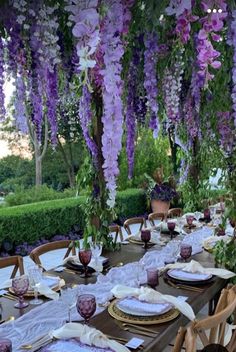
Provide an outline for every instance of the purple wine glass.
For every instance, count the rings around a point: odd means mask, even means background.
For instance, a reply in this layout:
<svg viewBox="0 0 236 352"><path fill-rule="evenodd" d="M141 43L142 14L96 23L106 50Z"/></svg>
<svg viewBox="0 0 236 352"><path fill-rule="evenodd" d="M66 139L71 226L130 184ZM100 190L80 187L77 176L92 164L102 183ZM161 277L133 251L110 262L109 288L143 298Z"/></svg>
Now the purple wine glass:
<svg viewBox="0 0 236 352"><path fill-rule="evenodd" d="M76 306L78 312L85 320L85 324L87 324L89 323L89 319L92 317L96 310L96 299L94 295L88 294L83 294L78 296Z"/></svg>
<svg viewBox="0 0 236 352"><path fill-rule="evenodd" d="M147 276L147 284L153 288L154 288L159 284L158 275L159 272L158 269L154 268L148 268L147 270L146 268Z"/></svg>
<svg viewBox="0 0 236 352"><path fill-rule="evenodd" d="M17 308L21 309L26 307L29 305L28 303L24 301L24 299L23 295L28 291L29 285L29 280L28 276L24 275L24 276L17 277L13 279L12 280L12 288L14 292L19 298L19 302L14 305L15 308Z"/></svg>
<svg viewBox="0 0 236 352"><path fill-rule="evenodd" d="M204 210L204 220L209 221L211 220L210 208L209 210L208 208Z"/></svg>
<svg viewBox="0 0 236 352"><path fill-rule="evenodd" d="M180 255L186 263L187 259L189 259L191 257L192 251L192 246L187 244L181 244L180 247Z"/></svg>
<svg viewBox="0 0 236 352"><path fill-rule="evenodd" d="M88 264L90 263L92 255L92 251L89 249L80 249L79 252L79 257L80 261L84 268L84 273L80 275L81 277L86 278L91 276L92 275L88 273Z"/></svg>
<svg viewBox="0 0 236 352"><path fill-rule="evenodd" d="M1 338L0 341L0 352L12 352L12 345L11 340L10 340L6 338Z"/></svg>
<svg viewBox="0 0 236 352"><path fill-rule="evenodd" d="M190 230L193 226L194 216L190 215L186 217L187 223Z"/></svg>
<svg viewBox="0 0 236 352"><path fill-rule="evenodd" d="M168 221L167 226L170 233L171 239L173 238L175 227L176 226L175 222L171 221Z"/></svg>
<svg viewBox="0 0 236 352"><path fill-rule="evenodd" d="M148 247L148 242L150 241L151 237L151 231L148 229L142 229L141 232L141 239L144 243L143 249L144 247L145 251Z"/></svg>

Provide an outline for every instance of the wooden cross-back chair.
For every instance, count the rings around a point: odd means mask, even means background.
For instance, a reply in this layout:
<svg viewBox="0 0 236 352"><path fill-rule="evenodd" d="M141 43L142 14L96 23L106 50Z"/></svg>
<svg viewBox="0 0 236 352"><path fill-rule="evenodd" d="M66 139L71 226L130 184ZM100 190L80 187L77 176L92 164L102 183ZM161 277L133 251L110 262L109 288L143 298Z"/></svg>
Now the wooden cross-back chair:
<svg viewBox="0 0 236 352"><path fill-rule="evenodd" d="M124 222L124 227L128 234L129 235L133 234L132 233L130 225L131 227L131 225L140 224L139 230L137 231L141 231L142 228L145 227L146 223L145 218L141 217L136 217L128 219Z"/></svg>
<svg viewBox="0 0 236 352"><path fill-rule="evenodd" d="M167 214L156 212L152 213L148 215L148 220L152 226L155 226L155 220L158 220L163 221L165 219L166 215Z"/></svg>
<svg viewBox="0 0 236 352"><path fill-rule="evenodd" d="M121 243L123 240L123 235L121 229L121 227L120 226L115 224L116 225L110 225L109 228L109 233L112 234L114 233L115 234L114 241L116 243L119 236Z"/></svg>
<svg viewBox="0 0 236 352"><path fill-rule="evenodd" d="M235 312L236 306L236 286L232 286L222 290L216 309L214 314L198 321L196 320L193 322L186 328L181 327L178 332L172 352L180 352L184 344L185 348L185 352L196 352L199 345L199 339L204 347L211 344L218 344L223 346L224 344L227 320ZM228 352L236 352L236 331L234 330L232 334L230 342L225 346Z"/></svg>
<svg viewBox="0 0 236 352"><path fill-rule="evenodd" d="M56 241L44 244L32 250L30 254L30 258L38 265L42 267L45 272L45 268L42 265L40 258L41 255L47 253L47 252L65 248L67 250L63 258L63 259L67 258L72 252L72 255L76 255L76 252L74 242L70 240L63 240L59 241Z"/></svg>
<svg viewBox="0 0 236 352"><path fill-rule="evenodd" d="M168 218L181 217L183 214L183 209L179 208L173 208L169 210L167 216Z"/></svg>
<svg viewBox="0 0 236 352"><path fill-rule="evenodd" d="M23 260L22 256L16 255L17 256L12 256L8 257L0 258L0 269L3 268L11 266L14 266L12 273L10 277L11 279L15 277L17 273L18 269L20 275L24 275L24 271Z"/></svg>

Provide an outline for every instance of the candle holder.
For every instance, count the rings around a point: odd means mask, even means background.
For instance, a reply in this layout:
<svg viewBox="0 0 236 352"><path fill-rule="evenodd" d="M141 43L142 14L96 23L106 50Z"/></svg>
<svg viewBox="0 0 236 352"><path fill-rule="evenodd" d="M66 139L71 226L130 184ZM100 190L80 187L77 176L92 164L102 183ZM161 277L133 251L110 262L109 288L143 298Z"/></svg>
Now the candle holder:
<svg viewBox="0 0 236 352"><path fill-rule="evenodd" d="M147 276L147 284L154 289L159 284L158 273L159 273L158 269L152 268L148 268L147 270L146 268Z"/></svg>

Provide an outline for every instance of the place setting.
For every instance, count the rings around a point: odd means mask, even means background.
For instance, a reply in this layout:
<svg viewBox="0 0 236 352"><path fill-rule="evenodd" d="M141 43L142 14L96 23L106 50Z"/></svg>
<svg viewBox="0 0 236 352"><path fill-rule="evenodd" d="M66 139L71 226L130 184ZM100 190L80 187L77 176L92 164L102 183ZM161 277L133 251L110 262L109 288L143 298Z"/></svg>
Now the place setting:
<svg viewBox="0 0 236 352"><path fill-rule="evenodd" d="M85 249L86 248L79 248L78 252L78 256L72 256L64 259L63 264L67 269L64 269L66 272L69 268L69 271L72 270L72 272L83 272L79 275L83 278L87 278L93 275L97 275L104 270L109 267L109 259L101 255L103 246L103 242L89 242L89 247Z"/></svg>

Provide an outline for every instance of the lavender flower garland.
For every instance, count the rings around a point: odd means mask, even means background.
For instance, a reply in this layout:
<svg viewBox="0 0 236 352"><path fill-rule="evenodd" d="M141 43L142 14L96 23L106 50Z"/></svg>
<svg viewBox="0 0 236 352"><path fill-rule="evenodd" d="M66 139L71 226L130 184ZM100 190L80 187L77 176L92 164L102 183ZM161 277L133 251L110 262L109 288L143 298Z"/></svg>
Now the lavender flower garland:
<svg viewBox="0 0 236 352"><path fill-rule="evenodd" d="M158 115L158 109L159 111L157 100L158 93L157 86L156 72L157 58L158 49L157 40L157 34L148 32L144 39L145 48L144 57L144 67L145 77L144 86L146 90L146 95L148 103L150 115L150 127L153 131L153 134L155 138L158 136L159 128Z"/></svg>
<svg viewBox="0 0 236 352"><path fill-rule="evenodd" d="M51 142L53 147L55 147L57 143L57 132L58 128L57 119L57 114L56 114L58 98L57 87L57 72L55 68L53 72L48 69L47 72L46 88L47 98L47 114L50 127L51 131Z"/></svg>
<svg viewBox="0 0 236 352"><path fill-rule="evenodd" d="M111 4L108 0L107 2L108 8L102 34L102 49L104 53L104 62L105 66L101 73L103 77L103 95L104 111L102 119L103 125L102 147L102 151L104 159L103 170L104 168L104 177L106 182L106 186L108 190L108 198L107 203L110 208L114 207L117 186L116 183L116 178L119 172L118 163L118 158L122 145L122 135L123 131L122 127L123 121L123 106L122 101L123 83L121 76L122 67L121 62L124 52L121 36L123 28L123 6L121 1L116 1Z"/></svg>
<svg viewBox="0 0 236 352"><path fill-rule="evenodd" d="M80 123L85 141L89 150L91 153L94 165L97 166L98 156L98 149L96 144L92 138L90 137L89 128L90 125L92 121L91 100L91 94L88 89L87 85L84 85L82 89L82 95L80 99L79 108L79 113Z"/></svg>
<svg viewBox="0 0 236 352"><path fill-rule="evenodd" d="M233 113L234 125L236 129L236 10L234 10L233 12L232 10L232 15L233 19L231 24L231 28L232 42L234 51L233 58L232 79L233 85L231 97L232 97L233 107L232 105Z"/></svg>
<svg viewBox="0 0 236 352"><path fill-rule="evenodd" d="M219 135L219 139L220 145L222 149L226 155L227 156L231 155L235 145L236 141L235 132L233 128L232 127L233 120L231 115L229 111L225 111L227 112L219 112L217 113L218 121L217 128L218 126Z"/></svg>
<svg viewBox="0 0 236 352"><path fill-rule="evenodd" d="M175 57L175 60L171 68L167 68L164 79L163 87L165 100L167 118L168 118L169 125L173 124L173 125L177 124L180 120L179 106L180 104L180 95L182 84L182 76L184 71L183 67L184 65L182 56L184 50L182 47Z"/></svg>
<svg viewBox="0 0 236 352"><path fill-rule="evenodd" d="M16 92L15 111L14 116L17 129L24 134L28 134L28 127L26 115L25 100L26 89L24 81L22 76L18 76L16 80Z"/></svg>
<svg viewBox="0 0 236 352"><path fill-rule="evenodd" d="M137 80L136 81L137 75L137 67L133 61L133 59L130 63L130 65L128 75L128 93L127 100L126 123L126 131L127 135L126 146L128 162L128 178L131 179L133 174L134 160L134 145L135 141L136 119L134 106L135 100L135 95Z"/></svg>
<svg viewBox="0 0 236 352"><path fill-rule="evenodd" d="M4 89L3 91L4 79L4 50L3 41L1 37L0 38L0 121L4 119L5 117L5 113L6 113L4 104L5 98Z"/></svg>

